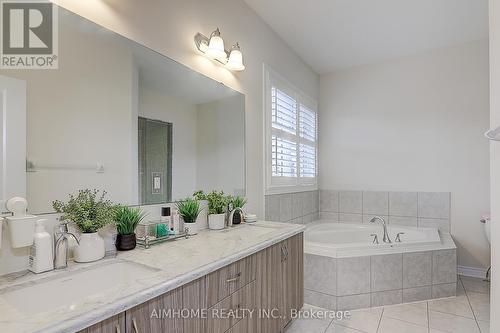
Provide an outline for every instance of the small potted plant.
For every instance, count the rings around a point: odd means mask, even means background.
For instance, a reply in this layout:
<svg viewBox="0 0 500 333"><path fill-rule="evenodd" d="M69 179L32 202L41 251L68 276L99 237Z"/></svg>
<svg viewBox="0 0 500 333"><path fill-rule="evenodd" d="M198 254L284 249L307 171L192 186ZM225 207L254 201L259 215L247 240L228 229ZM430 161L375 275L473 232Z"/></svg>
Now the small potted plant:
<svg viewBox="0 0 500 333"><path fill-rule="evenodd" d="M139 208L133 208L125 206L121 206L116 209L114 219L117 230L117 235L115 245L117 250L124 251L131 250L136 247L136 237L135 230L138 224L144 219L145 215Z"/></svg>
<svg viewBox="0 0 500 333"><path fill-rule="evenodd" d="M177 201L176 204L177 209L184 222L184 226L187 230L188 235L196 235L198 230L196 221L198 216L201 211L200 206L198 200L191 198L187 198L180 201Z"/></svg>
<svg viewBox="0 0 500 333"><path fill-rule="evenodd" d="M69 195L69 199L67 203L57 200L53 202L53 207L56 212L62 214L59 221L69 221L73 222L81 233L79 244L74 251L75 262L89 262L98 260L103 258L105 254L105 244L103 238L98 234L98 230L113 222L116 207L111 201L104 199L107 193L104 191L99 195L100 191L87 189L81 190L75 195Z"/></svg>
<svg viewBox="0 0 500 333"><path fill-rule="evenodd" d="M198 191L193 195L199 200L208 200L208 223L209 229L215 230L219 230L224 228L226 223L226 214L227 206L230 200L230 196L226 196L223 191L215 191L215 190L205 195L203 191Z"/></svg>
<svg viewBox="0 0 500 333"><path fill-rule="evenodd" d="M236 196L231 198L230 202L231 210L233 210L238 208L241 209L233 214L233 218L232 225L239 224L243 221L243 214L242 209L244 205L245 205L247 201L246 198L240 196Z"/></svg>

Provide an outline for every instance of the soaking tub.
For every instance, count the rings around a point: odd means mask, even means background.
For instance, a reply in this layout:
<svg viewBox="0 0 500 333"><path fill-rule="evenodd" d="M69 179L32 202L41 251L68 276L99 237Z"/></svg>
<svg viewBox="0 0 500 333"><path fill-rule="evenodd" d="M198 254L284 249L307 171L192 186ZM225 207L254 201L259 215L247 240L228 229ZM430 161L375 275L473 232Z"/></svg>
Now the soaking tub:
<svg viewBox="0 0 500 333"><path fill-rule="evenodd" d="M421 228L398 226L387 226L388 233L392 243L383 243L383 229L381 224L361 224L327 223L316 222L310 225L306 230L305 235L306 247L310 249L314 248L319 249L323 249L332 256L344 255L350 253L359 255L383 252L391 253L404 252L405 249L415 249L419 246L425 249L434 246L441 247L441 239L438 230L434 228ZM400 238L401 242L395 242L397 233L401 233ZM378 240L378 244L374 243L374 235L377 235Z"/></svg>
<svg viewBox="0 0 500 333"><path fill-rule="evenodd" d="M380 223L358 224L347 224L321 220L309 224L304 235L304 273L305 303L333 310L346 310L418 301L452 296L456 295L457 268L456 247L450 235L433 228L422 228L387 225L388 233L392 243L383 243L383 228ZM377 235L379 244L373 243L373 233ZM401 242L395 242L397 233L404 233L400 235Z"/></svg>

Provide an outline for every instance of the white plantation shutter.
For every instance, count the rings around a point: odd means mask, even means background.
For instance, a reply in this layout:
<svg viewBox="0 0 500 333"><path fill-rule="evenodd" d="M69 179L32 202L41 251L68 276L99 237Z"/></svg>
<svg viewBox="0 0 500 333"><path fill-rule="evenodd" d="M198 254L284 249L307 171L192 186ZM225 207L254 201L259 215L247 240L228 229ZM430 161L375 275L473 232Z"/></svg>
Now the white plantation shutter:
<svg viewBox="0 0 500 333"><path fill-rule="evenodd" d="M317 166L317 114L315 104L298 90L274 73L266 71L265 97L266 123L266 189L270 191L277 191L281 189L292 190L302 190L306 187L316 186Z"/></svg>

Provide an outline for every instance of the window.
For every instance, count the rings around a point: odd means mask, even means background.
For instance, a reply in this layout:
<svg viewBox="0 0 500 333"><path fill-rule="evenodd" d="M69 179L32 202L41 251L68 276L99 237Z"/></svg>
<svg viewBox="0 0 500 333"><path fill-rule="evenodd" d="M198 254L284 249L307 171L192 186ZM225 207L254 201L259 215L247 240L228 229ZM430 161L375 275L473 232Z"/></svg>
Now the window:
<svg viewBox="0 0 500 333"><path fill-rule="evenodd" d="M317 107L315 102L267 67L265 73L265 92L266 164L266 193L274 193L315 189L317 185Z"/></svg>

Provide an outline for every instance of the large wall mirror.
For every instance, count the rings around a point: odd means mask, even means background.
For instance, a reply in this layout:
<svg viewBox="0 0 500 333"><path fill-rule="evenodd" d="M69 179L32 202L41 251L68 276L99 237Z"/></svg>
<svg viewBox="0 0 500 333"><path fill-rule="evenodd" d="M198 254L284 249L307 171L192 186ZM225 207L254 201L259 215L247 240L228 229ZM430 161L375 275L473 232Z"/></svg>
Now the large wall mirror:
<svg viewBox="0 0 500 333"><path fill-rule="evenodd" d="M26 195L30 206L29 211L35 214L52 212L52 200L66 199L68 194L85 188L105 190L113 202L131 205L141 205L165 203L189 196L196 190L222 190L229 194L245 195L245 119L243 95L174 61L59 7L59 70L0 70L2 80L23 80L26 84Z"/></svg>

